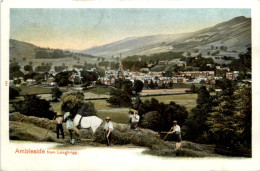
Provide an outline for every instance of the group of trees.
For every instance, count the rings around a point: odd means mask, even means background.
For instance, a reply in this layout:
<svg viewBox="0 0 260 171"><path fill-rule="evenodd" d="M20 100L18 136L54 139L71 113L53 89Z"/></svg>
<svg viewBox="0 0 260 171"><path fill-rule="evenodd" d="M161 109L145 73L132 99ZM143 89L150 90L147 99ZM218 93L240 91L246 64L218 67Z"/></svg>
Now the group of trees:
<svg viewBox="0 0 260 171"><path fill-rule="evenodd" d="M51 110L51 106L49 102L43 99L41 99L35 94L31 95L26 95L24 96L24 100L19 101L13 104L14 109L18 112L25 115L30 116L42 117L46 118L53 119L53 118L55 114L56 113Z"/></svg>
<svg viewBox="0 0 260 171"><path fill-rule="evenodd" d="M188 117L183 128L184 137L190 140L195 141L207 143L210 142L215 144L219 146L223 150L227 150L235 152L239 152L243 151L250 154L251 148L251 143L252 113L251 84L246 84L246 83L239 85L229 80L223 80L217 84L223 91L214 96L210 96L208 91L207 91L206 87L199 88L198 93L197 106L191 110L191 113Z"/></svg>
<svg viewBox="0 0 260 171"><path fill-rule="evenodd" d="M212 70L211 68L207 66L207 64L211 64L213 65L215 64L212 58L195 57L194 57L191 57L187 58L183 58L181 59L187 63L187 66L199 67L201 71L202 69L202 71L205 70Z"/></svg>
<svg viewBox="0 0 260 171"><path fill-rule="evenodd" d="M144 85L142 81L138 80L136 80L135 79L134 84L129 80L116 79L115 86L116 88L111 90L110 95L111 95L109 99L107 99L107 102L113 105L116 105L120 107L123 106L131 106L132 104L132 97L139 94L142 90Z"/></svg>
<svg viewBox="0 0 260 171"><path fill-rule="evenodd" d="M167 131L171 128L173 120L178 120L178 124L182 126L184 122L187 117L188 113L185 107L179 105L174 102L170 102L169 104L166 104L162 102L161 103L156 99L152 98L150 101L148 100L145 101L140 103L138 109L140 117L140 123L142 127L154 130L155 131Z"/></svg>
<svg viewBox="0 0 260 171"><path fill-rule="evenodd" d="M11 63L9 68L10 70L9 69L10 76L9 74L10 79L12 79L16 77L16 78L23 77L24 77L24 75L20 70L21 67L19 66L17 62L12 62L14 63Z"/></svg>
<svg viewBox="0 0 260 171"><path fill-rule="evenodd" d="M64 58L66 56L64 52L63 51L63 50L56 49L54 50L40 50L35 53L35 58L38 59L49 59Z"/></svg>
<svg viewBox="0 0 260 171"><path fill-rule="evenodd" d="M129 61L125 60L123 61L122 62L123 68L128 70L129 69L131 71L138 71L142 68L146 68L147 67L147 63L142 61Z"/></svg>

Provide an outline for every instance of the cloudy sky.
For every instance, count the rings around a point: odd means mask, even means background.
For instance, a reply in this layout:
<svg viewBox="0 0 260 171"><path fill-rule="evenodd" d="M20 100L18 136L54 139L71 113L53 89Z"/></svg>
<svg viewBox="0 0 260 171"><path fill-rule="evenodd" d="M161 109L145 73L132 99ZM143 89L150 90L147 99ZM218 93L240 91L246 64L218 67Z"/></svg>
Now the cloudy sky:
<svg viewBox="0 0 260 171"><path fill-rule="evenodd" d="M135 8L135 9L86 9L39 9L10 9L10 38L35 44L36 46L65 49L84 49L113 42L130 37L135 37L160 34L175 34L194 31L209 27L221 22L226 21L238 16L251 17L251 11L248 9L139 9Z"/></svg>

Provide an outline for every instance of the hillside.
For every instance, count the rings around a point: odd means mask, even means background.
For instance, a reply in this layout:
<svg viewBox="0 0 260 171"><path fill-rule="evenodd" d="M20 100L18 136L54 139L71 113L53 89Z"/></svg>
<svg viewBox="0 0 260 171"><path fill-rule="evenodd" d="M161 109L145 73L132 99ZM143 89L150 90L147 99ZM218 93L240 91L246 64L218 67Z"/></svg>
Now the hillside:
<svg viewBox="0 0 260 171"><path fill-rule="evenodd" d="M18 62L20 66L22 66L27 65L31 63L33 67L35 67L43 64L43 63L47 64L48 63L52 65L53 66L59 66L63 64L63 63L68 66L78 65L82 65L85 63L83 62L91 63L95 63L97 59L93 56L87 54L83 54L75 52L71 52L66 50L56 49L42 48L29 43L16 40L10 38L9 43L10 61L13 62Z"/></svg>
<svg viewBox="0 0 260 171"><path fill-rule="evenodd" d="M87 53L92 55L101 56L107 56L118 55L120 52L123 56L138 55L149 55L155 53L165 52L170 51L181 51L195 49L208 49L212 46L227 46L230 50L243 51L247 48L244 47L251 44L251 18L242 17L237 17L228 21L217 24L215 26L203 29L192 33L174 34L157 35L141 37L136 37L128 38L109 44L88 49L81 51L83 53Z"/></svg>

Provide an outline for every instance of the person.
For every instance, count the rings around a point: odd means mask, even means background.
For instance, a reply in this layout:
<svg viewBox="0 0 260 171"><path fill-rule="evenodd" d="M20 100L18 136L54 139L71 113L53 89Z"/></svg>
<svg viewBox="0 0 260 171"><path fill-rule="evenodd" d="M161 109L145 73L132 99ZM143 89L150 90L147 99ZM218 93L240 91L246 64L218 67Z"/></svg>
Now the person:
<svg viewBox="0 0 260 171"><path fill-rule="evenodd" d="M59 139L59 132L60 130L63 140L64 138L64 133L62 124L63 122L63 118L60 112L58 112L55 121L56 119L56 127L57 139Z"/></svg>
<svg viewBox="0 0 260 171"><path fill-rule="evenodd" d="M179 125L177 125L177 121L175 120L174 119L173 124L174 124L171 130L171 131L168 132L168 134L174 134L177 140L176 143L176 149L182 148L181 147L181 140L182 142L181 134L181 130Z"/></svg>
<svg viewBox="0 0 260 171"><path fill-rule="evenodd" d="M133 129L137 131L138 129L138 125L140 118L139 114L138 116L138 111L133 109L130 110L135 113L131 115L130 114L131 128L132 129Z"/></svg>
<svg viewBox="0 0 260 171"><path fill-rule="evenodd" d="M106 136L107 146L109 146L111 141L112 134L113 128L114 130L113 125L111 121L111 119L108 115L105 120L106 122L104 126L105 136Z"/></svg>
<svg viewBox="0 0 260 171"><path fill-rule="evenodd" d="M66 126L70 134L70 143L74 145L75 141L74 136L74 126L73 119L72 115L69 115L66 119Z"/></svg>

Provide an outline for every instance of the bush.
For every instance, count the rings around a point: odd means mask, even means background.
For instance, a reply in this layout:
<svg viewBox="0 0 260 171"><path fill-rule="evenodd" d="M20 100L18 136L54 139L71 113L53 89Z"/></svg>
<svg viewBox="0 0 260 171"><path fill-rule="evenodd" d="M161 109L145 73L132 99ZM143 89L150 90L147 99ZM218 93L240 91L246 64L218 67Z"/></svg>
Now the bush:
<svg viewBox="0 0 260 171"><path fill-rule="evenodd" d="M97 112L95 108L94 103L90 102L85 102L79 110L78 113L79 114L83 116L96 116L97 114Z"/></svg>
<svg viewBox="0 0 260 171"><path fill-rule="evenodd" d="M60 98L62 94L62 93L58 87L53 88L51 89L52 99L57 101L59 98L60 100Z"/></svg>
<svg viewBox="0 0 260 171"><path fill-rule="evenodd" d="M34 116L47 118L51 119L53 118L55 114L54 112L50 110L51 106L49 102L43 99L41 99L35 95L34 94L32 95L28 95L24 96L24 100L16 103L15 102L13 106L16 112L17 110L18 112L28 116Z"/></svg>
<svg viewBox="0 0 260 171"><path fill-rule="evenodd" d="M156 125L157 127L160 123L160 114L156 111L153 111L149 112L145 114L144 115L142 121L142 125L144 128L153 129L151 130L155 130L157 129Z"/></svg>
<svg viewBox="0 0 260 171"><path fill-rule="evenodd" d="M185 107L175 104L177 103L171 102L169 104L159 103L160 102L156 99L152 98L151 101L147 100L143 103L140 104L139 109L139 114L141 118L140 123L142 127L147 128L146 126L148 126L147 124L143 125L143 119L147 113L153 111L157 111L159 114L158 121L160 122L154 122L155 125L149 125L149 129L150 128L152 127L154 131L167 131L171 128L173 124L173 120L177 120L179 125L181 126L184 122L187 117L188 113ZM151 115L156 115L152 117L155 117L158 115L154 114L148 114ZM147 121L144 122L147 123ZM147 119L148 121L148 116Z"/></svg>
<svg viewBox="0 0 260 171"><path fill-rule="evenodd" d="M111 93L110 91L111 96L108 100L107 98L107 102L113 105L116 105L120 107L123 106L131 106L132 102L131 100L131 96L126 91L117 89L111 89Z"/></svg>
<svg viewBox="0 0 260 171"><path fill-rule="evenodd" d="M15 99L15 97L19 96L19 92L22 90L15 88L9 87L9 98L11 99Z"/></svg>

